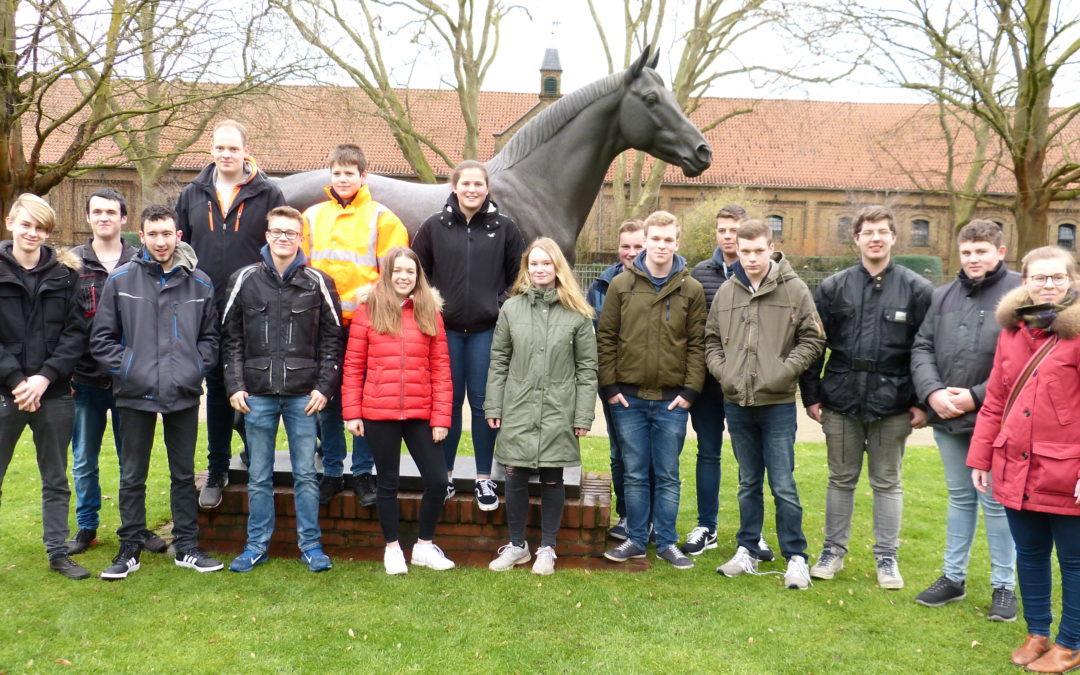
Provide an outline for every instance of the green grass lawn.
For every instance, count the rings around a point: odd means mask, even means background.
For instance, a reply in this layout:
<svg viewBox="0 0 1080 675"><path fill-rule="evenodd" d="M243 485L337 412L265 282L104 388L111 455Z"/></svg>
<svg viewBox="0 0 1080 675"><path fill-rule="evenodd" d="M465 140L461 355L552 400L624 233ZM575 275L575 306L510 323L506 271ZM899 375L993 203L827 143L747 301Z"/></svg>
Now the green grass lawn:
<svg viewBox="0 0 1080 675"><path fill-rule="evenodd" d="M78 557L95 578L75 583L48 571L42 546L37 471L27 433L7 473L0 519L0 672L61 671L70 666L80 672L149 671L189 672L262 671L598 672L905 673L1017 672L1007 661L1026 633L1022 619L1010 625L984 619L991 592L985 541L981 529L974 549L967 600L934 610L914 604L914 596L939 575L944 534L945 494L939 457L933 448L909 448L905 465L905 515L900 563L908 588L887 593L876 586L871 550L870 490L864 477L859 489L853 538L845 569L833 581L816 583L806 592L785 590L780 575L726 579L713 570L733 553L738 520L734 458L724 450L719 548L695 559L696 568L678 572L662 562L646 573L561 571L542 580L525 570L497 574L480 568L439 573L417 568L401 578L384 575L381 564L337 560L329 573L311 575L296 559L274 559L247 576L224 572L202 575L173 566L170 559L145 552L143 569L122 582L107 583L96 578L115 553L117 466L103 451L102 537L107 542ZM805 443L797 448L799 482L811 555L820 551L826 476L825 446ZM147 493L150 526L168 521L167 474L163 451L156 451ZM683 535L695 524L694 445L688 442L682 460L684 481L678 528ZM584 444L586 470L607 470L607 439L590 437ZM769 510L764 534L777 548ZM783 562L761 565L761 570L783 571Z"/></svg>

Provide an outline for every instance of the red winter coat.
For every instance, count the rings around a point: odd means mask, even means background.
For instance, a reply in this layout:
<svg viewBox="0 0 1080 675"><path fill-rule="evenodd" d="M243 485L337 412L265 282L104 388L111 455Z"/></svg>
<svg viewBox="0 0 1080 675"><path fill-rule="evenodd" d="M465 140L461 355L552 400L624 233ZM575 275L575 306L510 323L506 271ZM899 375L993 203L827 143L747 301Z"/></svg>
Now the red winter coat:
<svg viewBox="0 0 1080 675"><path fill-rule="evenodd" d="M1080 391L1080 303L1074 303L1061 312L1047 332L1031 328L1016 319L1016 309L1030 302L1026 289L1019 288L1006 295L997 309L997 318L1003 329L999 336L992 372L988 381L986 398L979 412L967 459L968 467L991 471L994 498L1010 509L1080 516L1080 510L1074 492L1080 473L1080 409L1077 405L1077 395ZM1059 342L1026 382L1003 425L1001 417L1013 385L1031 357L1054 333L1060 337Z"/></svg>
<svg viewBox="0 0 1080 675"><path fill-rule="evenodd" d="M394 420L419 419L429 420L432 427L450 427L453 393L446 336L441 315L437 315L438 327L434 337L423 334L414 319L412 301L407 300L402 309L402 336L376 333L366 312L366 303L358 307L352 321L345 355L342 389L343 419Z"/></svg>

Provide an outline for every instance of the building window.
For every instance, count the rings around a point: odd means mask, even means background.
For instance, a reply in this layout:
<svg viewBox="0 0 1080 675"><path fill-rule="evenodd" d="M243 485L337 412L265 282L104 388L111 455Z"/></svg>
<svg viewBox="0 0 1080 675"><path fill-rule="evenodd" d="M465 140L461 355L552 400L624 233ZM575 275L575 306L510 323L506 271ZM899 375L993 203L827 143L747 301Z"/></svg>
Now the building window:
<svg viewBox="0 0 1080 675"><path fill-rule="evenodd" d="M1067 250L1075 250L1076 227L1072 224L1063 224L1058 227L1057 244L1058 246Z"/></svg>
<svg viewBox="0 0 1080 675"><path fill-rule="evenodd" d="M837 222L837 239L841 241L847 241L854 236L853 229L853 218L846 216L841 216Z"/></svg>
<svg viewBox="0 0 1080 675"><path fill-rule="evenodd" d="M773 239L774 242L783 242L783 225L784 221L782 217L778 215L771 215L765 218L765 223L769 226L772 231Z"/></svg>
<svg viewBox="0 0 1080 675"><path fill-rule="evenodd" d="M911 232L911 246L916 247L928 247L930 244L930 222L924 219L916 219L912 221Z"/></svg>
<svg viewBox="0 0 1080 675"><path fill-rule="evenodd" d="M543 93L549 95L553 95L558 93L558 83L556 77L546 77L543 81Z"/></svg>

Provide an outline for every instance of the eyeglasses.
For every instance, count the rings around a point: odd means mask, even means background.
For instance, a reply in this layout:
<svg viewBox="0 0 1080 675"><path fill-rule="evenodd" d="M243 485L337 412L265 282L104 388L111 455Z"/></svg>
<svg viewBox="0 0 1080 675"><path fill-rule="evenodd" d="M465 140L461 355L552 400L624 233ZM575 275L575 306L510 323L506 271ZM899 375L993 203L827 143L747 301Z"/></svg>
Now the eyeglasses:
<svg viewBox="0 0 1080 675"><path fill-rule="evenodd" d="M861 238L872 239L876 237L880 239L884 239L891 235L892 231L887 229L885 230L866 230L864 229L859 232L857 236Z"/></svg>
<svg viewBox="0 0 1080 675"><path fill-rule="evenodd" d="M289 241L293 241L300 236L300 232L289 230L273 229L268 232L271 239L279 239L283 237Z"/></svg>
<svg viewBox="0 0 1080 675"><path fill-rule="evenodd" d="M1054 286L1064 286L1070 279L1069 275L1061 273L1058 274L1050 275L1043 275L1039 274L1028 277L1028 281L1032 282L1036 287L1043 287L1049 279L1052 282Z"/></svg>

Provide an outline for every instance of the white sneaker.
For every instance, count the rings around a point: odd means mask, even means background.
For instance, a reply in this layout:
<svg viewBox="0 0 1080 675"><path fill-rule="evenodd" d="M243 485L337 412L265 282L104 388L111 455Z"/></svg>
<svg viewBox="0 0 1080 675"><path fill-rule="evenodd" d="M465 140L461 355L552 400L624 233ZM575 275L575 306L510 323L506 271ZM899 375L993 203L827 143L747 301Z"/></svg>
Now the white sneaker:
<svg viewBox="0 0 1080 675"><path fill-rule="evenodd" d="M806 590L810 584L810 574L806 559L802 556L798 555L794 555L789 559L784 578L785 586L789 589L793 589Z"/></svg>
<svg viewBox="0 0 1080 675"><path fill-rule="evenodd" d="M408 569L402 549L399 547L392 548L386 547L384 554L384 567L387 574L394 575L406 574Z"/></svg>
<svg viewBox="0 0 1080 675"><path fill-rule="evenodd" d="M827 580L833 578L835 574L842 570L844 566L844 553L827 545L823 550L816 563L810 570L811 576L814 578Z"/></svg>
<svg viewBox="0 0 1080 675"><path fill-rule="evenodd" d="M758 568L758 560L751 555L745 547L739 546L735 554L732 559L718 567L716 571L728 577L734 577L745 573L752 574L757 574Z"/></svg>
<svg viewBox="0 0 1080 675"><path fill-rule="evenodd" d="M511 569L515 566L528 563L532 558L527 542L522 547L518 547L510 543L501 547L498 551L499 556L489 564L489 569L496 571L506 571Z"/></svg>
<svg viewBox="0 0 1080 675"><path fill-rule="evenodd" d="M415 566L427 567L434 570L441 571L455 568L455 563L447 558L441 549L436 545L432 543L428 544L416 543L412 549L411 564Z"/></svg>
<svg viewBox="0 0 1080 675"><path fill-rule="evenodd" d="M877 570L877 580L880 587L889 590L898 590L904 588L904 581L900 573L897 560L895 556L876 556Z"/></svg>
<svg viewBox="0 0 1080 675"><path fill-rule="evenodd" d="M536 550L536 559L532 568L532 573L539 575L551 575L554 571L556 555L552 547L548 546L543 546Z"/></svg>

